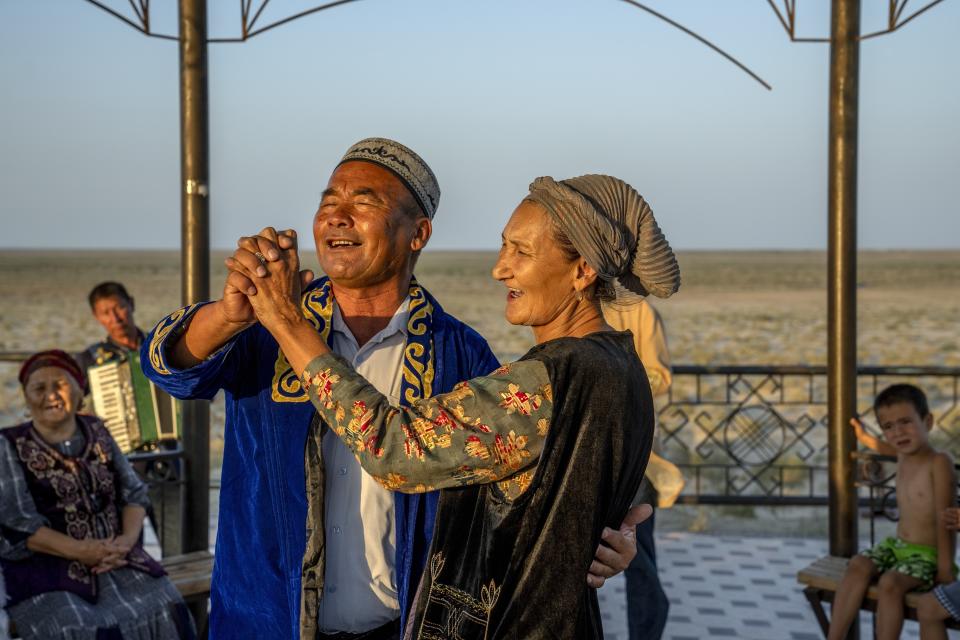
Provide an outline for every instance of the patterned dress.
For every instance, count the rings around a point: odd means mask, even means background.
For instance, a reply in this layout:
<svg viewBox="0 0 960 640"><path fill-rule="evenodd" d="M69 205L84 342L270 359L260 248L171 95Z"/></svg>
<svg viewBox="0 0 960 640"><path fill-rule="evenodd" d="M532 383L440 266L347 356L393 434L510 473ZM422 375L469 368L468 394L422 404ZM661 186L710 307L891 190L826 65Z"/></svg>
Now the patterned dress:
<svg viewBox="0 0 960 640"><path fill-rule="evenodd" d="M312 360L301 380L322 419L357 456L363 468L389 489L414 493L442 489L430 559L405 636L422 640L485 640L489 638L603 638L596 593L586 585L585 577L604 526L618 527L640 483L652 443L653 407L649 383L628 332L598 332L582 338L561 338L536 346L519 361L502 367L489 375L458 384L451 392L415 401L408 407L394 407L341 358L331 353Z"/></svg>
<svg viewBox="0 0 960 640"><path fill-rule="evenodd" d="M99 420L83 416L76 436L63 443L47 446L27 424L17 429L25 438L0 437L0 558L9 572L23 563L54 568L60 560L45 554L30 552L25 541L41 527L61 528L39 512L30 488L37 480L27 478L25 468L35 476L46 468L51 488L65 512L65 532L74 537L110 538L117 532L120 508L128 503L148 507L146 489ZM20 637L26 640L65 638L71 640L100 640L104 638L162 640L196 637L193 623L177 590L162 573L162 569L138 545L128 557L129 566L93 576L78 563L69 563L68 579L63 581L77 587L72 590L54 590L47 588L55 578L26 574L34 586L16 585L22 597L7 609ZM84 507L77 509L75 500L86 505L103 504L103 482L109 492L116 494L116 502L109 500L89 521L83 517ZM76 480L61 476L60 468L77 474ZM106 469L114 470L109 479L101 476ZM62 461L62 467L50 467L52 461Z"/></svg>

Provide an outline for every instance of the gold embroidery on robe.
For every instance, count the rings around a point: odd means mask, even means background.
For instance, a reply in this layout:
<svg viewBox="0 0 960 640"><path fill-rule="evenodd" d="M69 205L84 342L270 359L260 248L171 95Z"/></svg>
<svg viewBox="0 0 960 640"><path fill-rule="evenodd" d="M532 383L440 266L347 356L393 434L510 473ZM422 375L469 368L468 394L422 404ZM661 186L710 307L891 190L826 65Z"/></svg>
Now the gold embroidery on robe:
<svg viewBox="0 0 960 640"><path fill-rule="evenodd" d="M327 342L329 338L333 308L333 300L329 279L320 286L303 294L301 298L301 310L304 316L320 334L322 339ZM271 398L274 402L283 403L293 403L308 402L309 398L304 390L300 379L293 370L282 351L278 349L274 369Z"/></svg>
<svg viewBox="0 0 960 640"><path fill-rule="evenodd" d="M431 581L427 604L417 635L418 640L449 640L453 638L469 638L480 637L487 638L490 615L500 595L501 587L493 580L481 587L479 598L453 586L443 584L439 580L445 561L443 552L437 552L432 558L430 563Z"/></svg>
<svg viewBox="0 0 960 640"><path fill-rule="evenodd" d="M169 369L165 366L162 351L166 337L175 329L179 330L179 326L184 318L189 316L198 305L194 304L178 310L160 321L154 331L148 350L151 363L156 372L162 375L171 375Z"/></svg>
<svg viewBox="0 0 960 640"><path fill-rule="evenodd" d="M535 470L532 469L520 472L512 476L497 483L498 488L508 502L513 502L527 491L532 482L534 476Z"/></svg>

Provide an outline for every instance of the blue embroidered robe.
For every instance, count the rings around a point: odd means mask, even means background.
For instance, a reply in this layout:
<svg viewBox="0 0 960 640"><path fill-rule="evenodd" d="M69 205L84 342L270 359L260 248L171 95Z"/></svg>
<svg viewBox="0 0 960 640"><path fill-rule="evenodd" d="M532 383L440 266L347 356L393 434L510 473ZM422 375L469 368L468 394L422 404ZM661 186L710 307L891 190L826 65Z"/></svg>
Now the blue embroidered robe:
<svg viewBox="0 0 960 640"><path fill-rule="evenodd" d="M166 359L167 346L179 335L200 304L178 311L162 320L143 343L141 359L145 374L168 393L180 399L210 399L222 388L227 403L215 563L211 591L210 638L299 638L301 568L306 542L307 509L304 463L305 441L315 409L303 394L303 402L275 401L274 382L279 347L271 335L258 324L242 332L204 362L187 370L176 370ZM433 297L424 292L433 309L434 376L432 393L448 393L456 383L489 373L500 365L485 341L477 332L444 311ZM406 618L424 567L432 535L439 493L408 495L395 493L396 544L395 562L402 619ZM306 290L316 290L323 280L316 280Z"/></svg>

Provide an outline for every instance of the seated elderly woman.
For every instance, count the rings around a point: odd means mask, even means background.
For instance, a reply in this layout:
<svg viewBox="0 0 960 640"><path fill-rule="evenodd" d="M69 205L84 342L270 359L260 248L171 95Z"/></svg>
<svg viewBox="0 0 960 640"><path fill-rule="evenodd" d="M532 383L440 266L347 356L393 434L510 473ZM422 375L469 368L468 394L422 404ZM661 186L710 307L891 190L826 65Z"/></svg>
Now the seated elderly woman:
<svg viewBox="0 0 960 640"><path fill-rule="evenodd" d="M300 304L311 305L312 290L301 296L295 247L283 252L283 259L271 263L256 256L275 252L282 244L270 228L260 237L244 239L229 266L257 287L249 299L261 324L272 334L303 383L323 422L356 454L363 468L389 489L410 492L442 490L428 569L421 582L405 638L602 638L597 594L582 581L605 526L617 527L637 490L650 450L654 418L650 387L629 332L615 332L603 321L600 299L625 303L651 292L666 297L679 288L679 268L646 203L632 187L614 177L591 175L557 182L549 178L538 178L507 224L493 277L506 286L506 320L532 327L537 344L526 355L486 376L461 383L452 392L397 408L332 352L305 316ZM247 266L258 262L267 268L267 276L259 277Z"/></svg>
<svg viewBox="0 0 960 640"><path fill-rule="evenodd" d="M193 622L178 592L164 575L164 569L141 548L140 536L148 502L145 487L98 418L78 414L85 379L79 366L66 352L53 350L35 354L23 364L19 376L31 421L0 431L0 557L9 599L7 610L19 636L26 640L59 638L99 640L105 638L168 639L196 637Z"/></svg>

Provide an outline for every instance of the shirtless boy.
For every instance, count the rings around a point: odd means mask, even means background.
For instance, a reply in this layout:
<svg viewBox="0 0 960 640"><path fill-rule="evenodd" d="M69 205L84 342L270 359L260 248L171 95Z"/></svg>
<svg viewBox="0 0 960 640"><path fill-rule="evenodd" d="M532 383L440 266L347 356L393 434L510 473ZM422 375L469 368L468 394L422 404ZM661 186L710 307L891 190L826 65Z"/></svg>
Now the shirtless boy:
<svg viewBox="0 0 960 640"><path fill-rule="evenodd" d="M913 385L900 384L885 388L874 401L875 413L883 434L883 441L870 437L855 420L858 440L882 454L897 456L896 492L899 516L896 538L888 538L850 561L836 595L828 639L839 640L845 637L873 577L879 574L876 636L878 640L893 640L899 637L903 622L904 595L913 589L929 589L935 584L945 584L955 581L954 566L955 534L941 522L944 510L956 503L956 481L953 462L948 454L933 449L928 439L933 422L924 393Z"/></svg>

